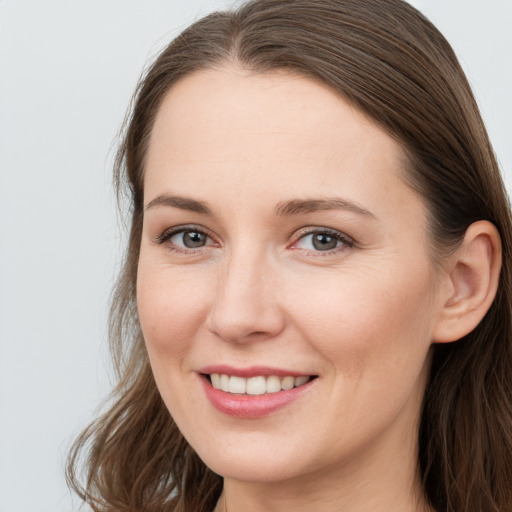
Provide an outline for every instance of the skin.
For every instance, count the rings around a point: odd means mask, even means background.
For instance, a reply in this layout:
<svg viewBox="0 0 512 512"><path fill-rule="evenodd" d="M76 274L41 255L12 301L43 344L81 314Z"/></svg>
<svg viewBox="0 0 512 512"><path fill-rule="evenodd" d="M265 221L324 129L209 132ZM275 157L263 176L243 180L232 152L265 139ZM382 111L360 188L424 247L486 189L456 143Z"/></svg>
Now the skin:
<svg viewBox="0 0 512 512"><path fill-rule="evenodd" d="M427 510L419 480L416 447L419 414L430 362L430 350L450 290L434 268L430 257L425 204L401 179L406 163L398 143L329 89L312 80L289 73L254 74L229 65L196 73L181 80L169 91L157 115L150 142L145 173L145 211L137 284L139 316L156 382L167 407L182 432L207 465L226 479L218 510L323 512L400 511ZM210 364L227 364L235 367L270 366L318 376L306 394L277 412L257 419L234 418L215 410L205 395L198 370ZM286 201L339 198L353 206L280 214L275 209ZM179 233L159 244L169 229L192 225L208 235L203 246L187 250ZM315 249L310 233L313 228L339 232L342 239L331 252ZM182 197L208 204L210 214L156 200L164 195Z"/></svg>

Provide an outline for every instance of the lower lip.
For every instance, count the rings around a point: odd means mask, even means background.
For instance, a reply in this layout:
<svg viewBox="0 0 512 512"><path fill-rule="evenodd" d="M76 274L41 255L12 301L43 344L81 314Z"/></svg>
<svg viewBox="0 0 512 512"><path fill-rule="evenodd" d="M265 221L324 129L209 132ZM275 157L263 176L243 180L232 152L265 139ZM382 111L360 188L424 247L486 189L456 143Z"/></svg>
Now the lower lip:
<svg viewBox="0 0 512 512"><path fill-rule="evenodd" d="M216 409L225 414L233 417L250 419L263 417L280 410L300 398L304 393L308 391L317 379L314 379L303 385L289 390L284 390L279 392L260 395L240 395L228 393L213 387L209 380L205 377L201 375L201 379L207 397Z"/></svg>

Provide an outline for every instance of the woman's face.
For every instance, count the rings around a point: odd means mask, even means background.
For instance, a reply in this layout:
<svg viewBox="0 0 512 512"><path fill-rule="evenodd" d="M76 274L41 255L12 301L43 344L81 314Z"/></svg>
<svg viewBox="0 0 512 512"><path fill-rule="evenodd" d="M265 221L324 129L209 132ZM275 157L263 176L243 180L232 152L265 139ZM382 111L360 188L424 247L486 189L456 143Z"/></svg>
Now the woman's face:
<svg viewBox="0 0 512 512"><path fill-rule="evenodd" d="M399 144L329 89L310 79L284 73L258 74L227 67L198 72L180 81L167 95L157 116L149 146L145 178L145 208L137 287L140 320L156 382L168 409L185 437L209 467L225 477L248 481L273 482L328 472L382 469L400 474L415 464L417 423L429 365L429 349L440 306L429 250L424 203L400 178L405 166Z"/></svg>

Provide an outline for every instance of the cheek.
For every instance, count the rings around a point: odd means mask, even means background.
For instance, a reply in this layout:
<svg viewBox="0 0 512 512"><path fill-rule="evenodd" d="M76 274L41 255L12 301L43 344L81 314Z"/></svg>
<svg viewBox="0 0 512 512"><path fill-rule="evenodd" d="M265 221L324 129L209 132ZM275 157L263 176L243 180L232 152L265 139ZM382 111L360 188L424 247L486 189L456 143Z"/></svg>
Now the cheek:
<svg viewBox="0 0 512 512"><path fill-rule="evenodd" d="M418 371L424 361L430 345L435 311L432 306L432 286L428 270L424 267L406 275L397 268L395 272L377 273L368 269L364 276L346 274L337 279L326 280L322 287L305 285L308 290L296 304L295 318L299 319L301 330L306 333L308 338L314 340L315 348L345 376L353 377L360 376L370 367L375 369L373 375L395 373L398 367Z"/></svg>
<svg viewBox="0 0 512 512"><path fill-rule="evenodd" d="M170 359L180 359L189 348L195 333L200 329L203 322L208 293L203 280L199 279L190 279L189 275L182 275L164 266L149 265L142 257L139 266L137 288L137 305L140 323L150 358L154 360L156 356L166 361Z"/></svg>
<svg viewBox="0 0 512 512"><path fill-rule="evenodd" d="M428 372L431 325L433 316L431 304L431 285L429 279L399 279L399 274L382 276L367 274L371 278L351 277L345 276L342 287L340 281L323 287L321 291L317 288L300 302L302 311L295 311L295 317L300 319L301 332L328 365L329 370L324 371L325 379L331 390L326 408L332 412L329 421L338 426L342 432L359 432L362 439L389 424L405 410L407 418L413 421L422 398ZM340 436L331 448L344 445L345 436ZM319 409L318 418L323 413Z"/></svg>

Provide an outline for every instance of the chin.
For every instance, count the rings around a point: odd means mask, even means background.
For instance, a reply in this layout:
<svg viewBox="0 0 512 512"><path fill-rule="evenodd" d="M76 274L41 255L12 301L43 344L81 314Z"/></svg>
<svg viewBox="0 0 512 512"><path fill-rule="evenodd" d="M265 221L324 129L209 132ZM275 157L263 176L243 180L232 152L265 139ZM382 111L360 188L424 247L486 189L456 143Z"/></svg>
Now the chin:
<svg viewBox="0 0 512 512"><path fill-rule="evenodd" d="M291 479L297 476L297 468L296 463L292 462L285 463L277 461L269 461L267 457L263 456L243 459L240 455L228 456L224 456L221 458L215 457L202 459L206 465L213 471L226 479L248 482L259 483L276 483Z"/></svg>
<svg viewBox="0 0 512 512"><path fill-rule="evenodd" d="M211 441L206 445L194 447L199 456L208 467L214 472L225 478L230 479L251 482L269 483L283 481L297 476L301 473L297 455L300 451L292 447L283 447L283 443L275 440L269 442L259 441L253 439L252 441L237 443L217 443L215 451L211 449L215 441ZM276 448L280 443L281 449Z"/></svg>

